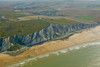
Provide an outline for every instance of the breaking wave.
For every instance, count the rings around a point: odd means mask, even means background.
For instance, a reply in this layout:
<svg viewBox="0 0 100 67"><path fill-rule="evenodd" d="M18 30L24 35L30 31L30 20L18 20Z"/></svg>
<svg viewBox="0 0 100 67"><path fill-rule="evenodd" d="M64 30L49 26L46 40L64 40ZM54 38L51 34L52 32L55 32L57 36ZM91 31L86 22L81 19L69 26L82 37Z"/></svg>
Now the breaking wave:
<svg viewBox="0 0 100 67"><path fill-rule="evenodd" d="M36 61L40 59L45 57L49 57L51 55L57 55L57 56L63 53L66 53L73 50L78 50L82 48L84 48L90 46L100 45L100 41L93 41L95 42L91 42L80 44L82 45L77 45L64 49L53 52L52 52L42 55L36 57L30 58L20 62L14 64L10 66L6 66L9 67L17 67L21 66L19 67L23 66L25 66L23 65L31 61Z"/></svg>

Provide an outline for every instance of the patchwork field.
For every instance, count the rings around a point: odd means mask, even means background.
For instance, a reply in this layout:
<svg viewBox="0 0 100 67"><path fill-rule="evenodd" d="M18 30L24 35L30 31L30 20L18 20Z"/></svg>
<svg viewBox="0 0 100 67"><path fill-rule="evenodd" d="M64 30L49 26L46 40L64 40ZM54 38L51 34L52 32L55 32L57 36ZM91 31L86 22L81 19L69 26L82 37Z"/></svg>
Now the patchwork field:
<svg viewBox="0 0 100 67"><path fill-rule="evenodd" d="M87 20L92 20L96 17L94 16L77 16L78 19Z"/></svg>
<svg viewBox="0 0 100 67"><path fill-rule="evenodd" d="M63 25L79 23L91 23L98 21L99 23L100 19L100 4L98 3L87 3L79 2L63 1L57 1L51 2L45 1L47 2L39 2L41 3L35 2L22 2L6 3L6 4L4 3L0 4L0 37L4 38L9 36L12 35L16 34L21 35L25 35L31 33L33 33L42 29L49 26L51 24L58 24Z"/></svg>

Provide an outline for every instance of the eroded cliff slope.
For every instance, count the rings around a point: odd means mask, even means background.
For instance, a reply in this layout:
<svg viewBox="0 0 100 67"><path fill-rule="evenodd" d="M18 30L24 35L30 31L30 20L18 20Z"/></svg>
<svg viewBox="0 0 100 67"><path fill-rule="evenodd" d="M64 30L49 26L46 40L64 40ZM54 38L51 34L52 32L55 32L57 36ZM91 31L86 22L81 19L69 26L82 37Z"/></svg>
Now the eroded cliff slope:
<svg viewBox="0 0 100 67"><path fill-rule="evenodd" d="M27 46L28 47L40 44L41 43L48 41L53 40L64 37L67 37L67 35L72 34L76 32L81 30L86 29L92 28L100 24L100 23L89 24L85 24L79 23L81 24L77 24L65 25L52 24L48 27L41 30L37 32L26 35L18 35L8 36L10 37L3 39L4 38L0 38L0 52L6 51L11 47L17 44Z"/></svg>

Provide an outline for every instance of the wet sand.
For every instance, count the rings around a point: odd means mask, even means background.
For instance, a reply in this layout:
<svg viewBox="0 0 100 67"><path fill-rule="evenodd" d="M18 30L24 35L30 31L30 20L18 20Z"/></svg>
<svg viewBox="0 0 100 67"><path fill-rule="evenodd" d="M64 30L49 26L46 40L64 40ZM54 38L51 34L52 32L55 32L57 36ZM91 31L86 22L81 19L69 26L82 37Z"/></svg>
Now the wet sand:
<svg viewBox="0 0 100 67"><path fill-rule="evenodd" d="M14 63L14 62L22 60L26 58L40 55L46 53L54 51L65 48L67 48L67 47L79 44L86 42L91 41L98 39L100 39L100 26L97 26L97 27L86 30L82 31L84 32L74 34L74 35L69 38L70 39L62 40L52 41L46 42L41 45L34 46L30 48L30 49L19 55L15 56L11 56L4 54L1 53L0 56L0 67L10 64Z"/></svg>

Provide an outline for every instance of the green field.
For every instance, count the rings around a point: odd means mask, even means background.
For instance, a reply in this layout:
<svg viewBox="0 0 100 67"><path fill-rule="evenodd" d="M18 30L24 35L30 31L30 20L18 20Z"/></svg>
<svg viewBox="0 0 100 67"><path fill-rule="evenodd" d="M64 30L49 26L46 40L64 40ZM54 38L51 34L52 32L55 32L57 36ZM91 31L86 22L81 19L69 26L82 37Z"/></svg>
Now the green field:
<svg viewBox="0 0 100 67"><path fill-rule="evenodd" d="M12 10L0 10L0 16L3 16L9 19L10 20L17 20L17 17L21 17L26 15L20 12L16 12Z"/></svg>
<svg viewBox="0 0 100 67"><path fill-rule="evenodd" d="M77 16L78 19L87 20L91 20L95 18L95 16Z"/></svg>
<svg viewBox="0 0 100 67"><path fill-rule="evenodd" d="M72 20L61 18L63 19L44 19L47 21L53 24L65 25L72 24L79 23L79 22Z"/></svg>
<svg viewBox="0 0 100 67"><path fill-rule="evenodd" d="M79 23L79 21L77 21L69 19L66 17L53 16L49 16L37 15L32 15L34 16L30 16L18 17L18 19L22 21L29 20L38 19L38 17L42 18L39 20L43 20L50 23L54 24L67 25L68 24Z"/></svg>

